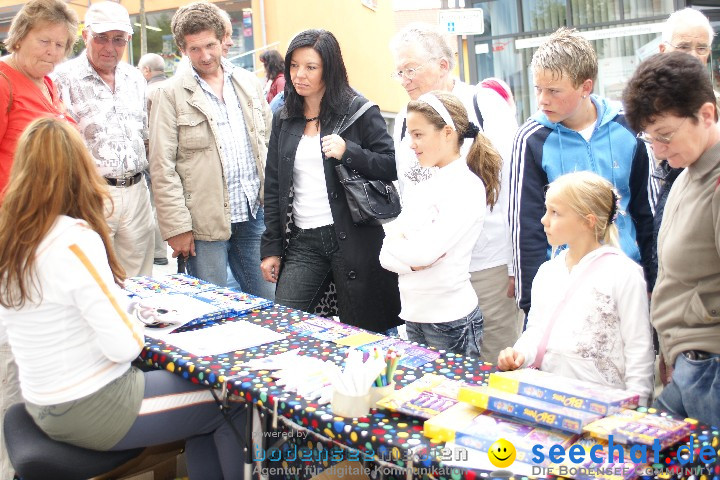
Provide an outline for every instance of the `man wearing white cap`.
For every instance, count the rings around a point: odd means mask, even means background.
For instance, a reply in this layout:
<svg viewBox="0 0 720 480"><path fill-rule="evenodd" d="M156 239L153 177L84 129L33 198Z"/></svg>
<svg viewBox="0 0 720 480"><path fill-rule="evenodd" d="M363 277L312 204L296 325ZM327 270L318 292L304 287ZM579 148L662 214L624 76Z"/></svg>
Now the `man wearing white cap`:
<svg viewBox="0 0 720 480"><path fill-rule="evenodd" d="M85 52L56 68L56 83L69 114L78 124L85 142L98 167L100 173L107 181L113 205L108 202L107 219L112 232L115 251L128 276L148 275L152 273L154 246L154 225L148 189L142 173L148 166L144 145L148 134L145 96L146 82L139 71L121 60L133 30L127 10L119 3L107 1L93 4L87 11L82 36L86 46Z"/></svg>

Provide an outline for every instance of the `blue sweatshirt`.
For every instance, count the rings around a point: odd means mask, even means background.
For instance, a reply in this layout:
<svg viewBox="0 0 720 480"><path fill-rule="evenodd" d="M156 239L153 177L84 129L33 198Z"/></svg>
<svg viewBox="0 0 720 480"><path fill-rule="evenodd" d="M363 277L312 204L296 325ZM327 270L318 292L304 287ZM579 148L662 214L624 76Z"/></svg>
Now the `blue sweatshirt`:
<svg viewBox="0 0 720 480"><path fill-rule="evenodd" d="M569 129L561 124L550 122L544 113L538 112L521 126L514 140L511 164L509 218L513 248L513 262L516 274L516 296L519 306L527 313L530 308L532 282L541 264L549 259L550 251L541 221L545 211L544 194L546 186L562 174L578 171L592 171L612 182L621 197L617 226L619 230L621 248L629 257L642 265L647 277L651 260L653 221L650 202L654 196L653 185L649 178L651 171L647 148L629 127L619 108L603 98L592 95L591 98L597 110L598 116L590 141L586 141L579 132Z"/></svg>

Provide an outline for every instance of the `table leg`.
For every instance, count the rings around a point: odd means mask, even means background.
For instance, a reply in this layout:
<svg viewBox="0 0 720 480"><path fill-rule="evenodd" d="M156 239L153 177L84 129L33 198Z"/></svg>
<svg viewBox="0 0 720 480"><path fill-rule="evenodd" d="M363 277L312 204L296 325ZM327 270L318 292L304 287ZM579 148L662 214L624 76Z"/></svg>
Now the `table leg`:
<svg viewBox="0 0 720 480"><path fill-rule="evenodd" d="M245 464L244 469L244 478L249 480L253 478L252 474L253 466L253 458L251 449L253 448L253 426L255 418L256 410L252 402L246 402L246 409L245 436L245 445L243 446L244 454L244 460Z"/></svg>

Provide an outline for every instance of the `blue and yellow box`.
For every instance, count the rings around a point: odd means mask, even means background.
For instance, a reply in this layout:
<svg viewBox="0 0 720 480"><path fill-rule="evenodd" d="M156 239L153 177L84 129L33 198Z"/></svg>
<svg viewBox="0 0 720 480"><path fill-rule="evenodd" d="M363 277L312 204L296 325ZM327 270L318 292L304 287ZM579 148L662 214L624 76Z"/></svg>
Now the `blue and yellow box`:
<svg viewBox="0 0 720 480"><path fill-rule="evenodd" d="M522 419L536 424L574 433L583 433L583 427L603 416L599 414L569 408L544 401L495 389L485 386L469 386L461 387L458 396L458 400L488 410L504 415Z"/></svg>
<svg viewBox="0 0 720 480"><path fill-rule="evenodd" d="M521 369L513 371L492 373L489 378L488 384L491 388L540 400L566 407L598 414L603 416L617 412L625 408L634 408L638 406L639 396L623 390L603 386L538 370L528 369Z"/></svg>

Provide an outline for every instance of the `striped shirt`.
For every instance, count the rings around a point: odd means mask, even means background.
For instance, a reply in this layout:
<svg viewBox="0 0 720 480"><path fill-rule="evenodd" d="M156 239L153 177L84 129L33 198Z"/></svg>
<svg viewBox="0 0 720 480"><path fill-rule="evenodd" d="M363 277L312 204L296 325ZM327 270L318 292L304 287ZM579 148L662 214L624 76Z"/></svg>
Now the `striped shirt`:
<svg viewBox="0 0 720 480"><path fill-rule="evenodd" d="M255 217L260 205L260 181L242 109L232 81L232 71L235 67L223 58L222 65L224 73L223 102L214 92L207 82L200 77L194 69L193 74L209 100L216 123L223 170L227 185L230 204L231 223L249 221L249 212Z"/></svg>

